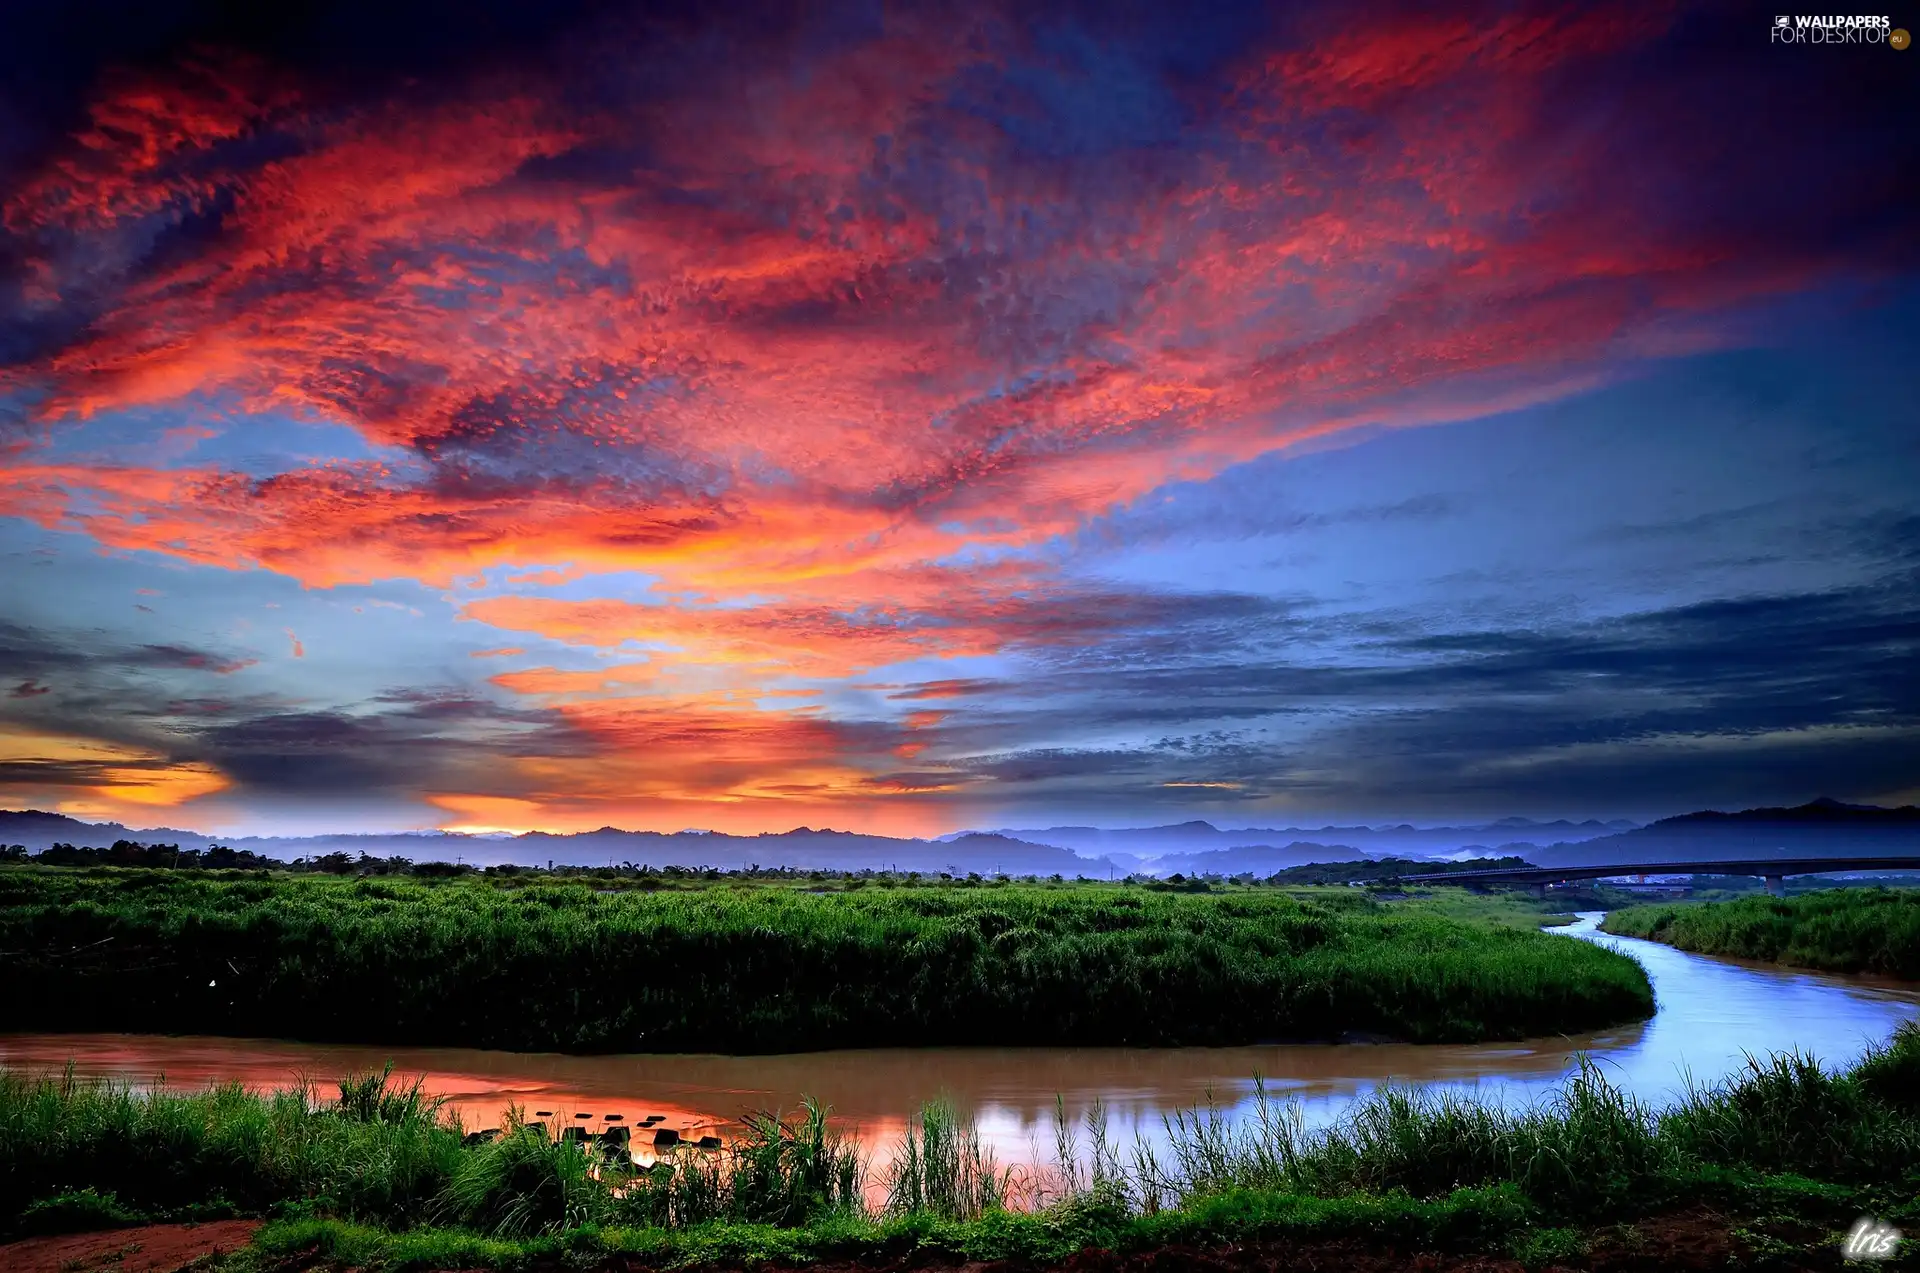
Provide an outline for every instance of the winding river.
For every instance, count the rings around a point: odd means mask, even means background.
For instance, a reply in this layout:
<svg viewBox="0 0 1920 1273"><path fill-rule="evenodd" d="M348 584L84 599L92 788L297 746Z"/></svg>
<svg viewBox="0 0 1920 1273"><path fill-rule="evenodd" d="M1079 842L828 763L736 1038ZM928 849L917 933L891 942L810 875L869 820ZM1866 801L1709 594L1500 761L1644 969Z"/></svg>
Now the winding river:
<svg viewBox="0 0 1920 1273"><path fill-rule="evenodd" d="M725 1127L747 1109L795 1109L803 1093L821 1100L878 1157L897 1141L912 1110L942 1095L973 1120L1002 1163L1051 1162L1056 1099L1076 1121L1099 1104L1117 1141L1160 1140L1164 1115L1211 1103L1230 1116L1250 1110L1256 1073L1271 1092L1298 1100L1308 1123L1322 1123L1381 1083L1432 1085L1520 1104L1549 1093L1583 1052L1597 1060L1612 1081L1651 1103L1668 1102L1692 1080L1712 1083L1739 1066L1744 1055L1798 1049L1837 1067L1920 1013L1920 985L1822 974L1684 953L1660 944L1600 934L1594 912L1560 934L1610 945L1639 959L1651 977L1659 1007L1649 1022L1577 1036L1480 1045L1277 1045L1228 1048L881 1049L768 1056L674 1055L575 1056L441 1048L396 1048L196 1037L0 1034L0 1063L35 1068L64 1066L145 1086L196 1087L219 1080L272 1089L308 1077L323 1086L344 1073L378 1068L388 1060L446 1100L469 1128L497 1125L507 1105L599 1128L610 1113L632 1126L655 1114L654 1125L693 1135Z"/></svg>

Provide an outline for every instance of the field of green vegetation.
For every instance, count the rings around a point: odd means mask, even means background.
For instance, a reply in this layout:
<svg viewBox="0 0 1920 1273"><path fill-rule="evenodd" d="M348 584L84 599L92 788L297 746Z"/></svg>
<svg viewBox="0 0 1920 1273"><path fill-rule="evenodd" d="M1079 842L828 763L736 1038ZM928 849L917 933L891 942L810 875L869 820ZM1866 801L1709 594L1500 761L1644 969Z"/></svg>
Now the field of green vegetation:
<svg viewBox="0 0 1920 1273"><path fill-rule="evenodd" d="M1660 1112L1640 1106L1586 1066L1545 1105L1518 1111L1398 1088L1374 1093L1328 1130L1306 1130L1295 1106L1261 1098L1254 1116L1232 1123L1208 1108L1169 1120L1166 1149L1111 1144L1098 1111L1080 1128L1057 1123L1053 1165L1024 1177L996 1166L969 1129L940 1106L922 1111L874 1177L816 1108L786 1121L762 1115L720 1152L685 1149L644 1169L512 1119L497 1140L470 1145L435 1106L379 1075L343 1081L337 1100L303 1089L265 1096L227 1087L194 1094L142 1094L102 1082L0 1071L0 1233L48 1232L149 1219L251 1214L274 1218L229 1269L305 1267L311 1262L376 1269L587 1266L620 1254L652 1267L853 1258L894 1262L1006 1259L1045 1264L1090 1246L1125 1252L1160 1245L1347 1236L1392 1249L1510 1253L1536 1264L1576 1257L1588 1243L1646 1216L1709 1204L1731 1219L1747 1248L1774 1255L1817 1248L1831 1264L1834 1236L1863 1212L1909 1227L1920 1221L1920 1030L1910 1025L1846 1073L1830 1073L1802 1056L1773 1056Z"/></svg>
<svg viewBox="0 0 1920 1273"><path fill-rule="evenodd" d="M830 893L744 883L695 891L612 891L552 880L371 878L25 866L0 869L0 940L11 974L0 981L0 1016L14 1029L202 1033L330 1041L592 1051L784 1052L837 1047L979 1044L1156 1046L1336 1038L1350 1031L1417 1041L1466 1041L1576 1032L1652 1015L1652 992L1637 963L1588 943L1373 903L1364 897L1302 902L1270 888L1192 893L1116 884L878 886Z"/></svg>
<svg viewBox="0 0 1920 1273"><path fill-rule="evenodd" d="M1920 981L1920 889L1852 888L1821 891L1788 898L1750 897L1730 901L1639 906L1610 913L1602 925L1606 932L1661 941L1691 952L1751 958L1835 972L1865 972Z"/></svg>

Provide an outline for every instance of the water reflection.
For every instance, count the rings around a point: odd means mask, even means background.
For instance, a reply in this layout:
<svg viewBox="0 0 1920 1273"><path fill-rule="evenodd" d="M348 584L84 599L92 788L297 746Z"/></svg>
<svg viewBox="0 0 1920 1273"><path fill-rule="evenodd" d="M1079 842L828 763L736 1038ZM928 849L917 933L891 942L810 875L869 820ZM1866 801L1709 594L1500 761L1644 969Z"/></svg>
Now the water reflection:
<svg viewBox="0 0 1920 1273"><path fill-rule="evenodd" d="M1119 1139L1158 1140L1164 1115L1212 1101L1232 1113L1248 1109L1257 1073L1272 1091L1298 1099L1309 1123L1322 1123L1383 1082L1429 1084L1515 1103L1538 1099L1561 1079L1581 1051L1596 1057L1614 1081L1645 1099L1663 1103L1683 1088L1688 1074L1709 1082L1735 1069L1744 1054L1800 1048L1833 1065L1845 1064L1904 1020L1920 1018L1920 986L1795 971L1691 955L1654 943L1598 934L1596 912L1562 933L1615 946L1642 961L1653 982L1660 1010L1650 1022L1580 1036L1480 1045L1293 1045L1172 1049L883 1049L772 1056L666 1055L574 1056L457 1049L387 1048L250 1040L112 1035L0 1035L0 1061L39 1067L73 1063L79 1072L179 1088L230 1080L270 1089L308 1076L325 1086L346 1072L376 1069L390 1059L401 1073L424 1075L427 1091L446 1098L469 1128L497 1125L508 1104L602 1127L608 1113L635 1127L656 1114L655 1126L698 1137L755 1108L794 1110L805 1093L822 1101L877 1155L896 1142L912 1109L942 1095L974 1119L1003 1162L1050 1161L1056 1096L1076 1120L1099 1101Z"/></svg>

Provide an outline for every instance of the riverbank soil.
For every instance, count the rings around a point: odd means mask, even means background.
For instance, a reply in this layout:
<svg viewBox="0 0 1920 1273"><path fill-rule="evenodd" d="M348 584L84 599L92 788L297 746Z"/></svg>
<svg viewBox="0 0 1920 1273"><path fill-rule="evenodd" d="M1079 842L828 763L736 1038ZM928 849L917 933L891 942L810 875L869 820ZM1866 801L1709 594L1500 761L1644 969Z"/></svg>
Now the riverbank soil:
<svg viewBox="0 0 1920 1273"><path fill-rule="evenodd" d="M235 1220L198 1224L169 1224L144 1226L89 1233L37 1237L0 1245L0 1269L8 1273L174 1273L211 1256L233 1252L246 1246L261 1223L253 1220Z"/></svg>

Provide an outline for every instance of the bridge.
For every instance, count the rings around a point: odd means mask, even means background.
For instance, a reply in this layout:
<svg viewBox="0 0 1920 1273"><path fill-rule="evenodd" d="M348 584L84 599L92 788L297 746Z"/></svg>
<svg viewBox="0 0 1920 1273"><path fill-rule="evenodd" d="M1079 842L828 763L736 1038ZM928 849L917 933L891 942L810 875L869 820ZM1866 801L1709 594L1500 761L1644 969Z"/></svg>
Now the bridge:
<svg viewBox="0 0 1920 1273"><path fill-rule="evenodd" d="M1395 877L1397 882L1435 884L1500 883L1529 884L1540 890L1551 883L1635 875L1738 875L1763 877L1769 893L1781 894L1786 876L1879 870L1920 871L1920 855L1891 856L1881 855L1868 857L1785 858L1757 858L1702 861L1619 863L1570 867L1533 867L1411 874Z"/></svg>

